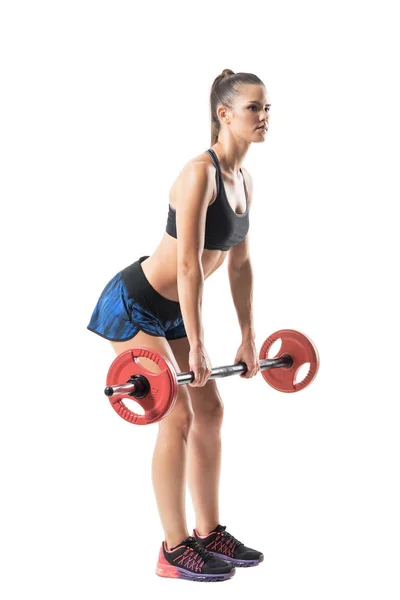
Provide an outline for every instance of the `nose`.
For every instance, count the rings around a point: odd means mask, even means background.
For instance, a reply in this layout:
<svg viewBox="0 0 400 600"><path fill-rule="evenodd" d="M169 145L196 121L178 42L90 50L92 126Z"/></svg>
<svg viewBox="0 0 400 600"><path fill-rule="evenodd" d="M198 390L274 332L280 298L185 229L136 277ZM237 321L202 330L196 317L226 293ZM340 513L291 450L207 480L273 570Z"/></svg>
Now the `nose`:
<svg viewBox="0 0 400 600"><path fill-rule="evenodd" d="M268 124L269 117L268 112L264 110L263 112L264 114L261 119L260 124Z"/></svg>

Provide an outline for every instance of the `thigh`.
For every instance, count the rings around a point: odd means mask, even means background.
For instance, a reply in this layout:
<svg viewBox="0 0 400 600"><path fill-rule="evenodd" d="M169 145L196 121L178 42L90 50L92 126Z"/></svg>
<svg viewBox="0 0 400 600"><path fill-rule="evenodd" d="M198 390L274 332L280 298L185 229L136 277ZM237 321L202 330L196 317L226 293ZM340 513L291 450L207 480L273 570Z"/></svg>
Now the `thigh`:
<svg viewBox="0 0 400 600"><path fill-rule="evenodd" d="M190 397L194 415L199 417L220 414L223 408L223 403L218 390L217 384L215 379L209 379L203 387L196 387L186 386ZM179 366L180 372L188 372L190 369L188 360L189 356L190 346L187 337L175 340L169 340L169 344ZM211 362L206 349L204 349L210 365Z"/></svg>
<svg viewBox="0 0 400 600"><path fill-rule="evenodd" d="M165 337L159 336L152 336L140 330L132 339L122 342L110 341L112 346L117 355L126 350L137 347L143 347L153 349L158 352L169 360L176 371L180 368L172 351ZM159 423L165 424L180 422L178 423L186 422L192 415L192 410L190 396L185 386L179 386L176 402L171 412L163 419ZM146 369L155 373L160 372L160 368L154 362L149 359L141 356L138 360Z"/></svg>

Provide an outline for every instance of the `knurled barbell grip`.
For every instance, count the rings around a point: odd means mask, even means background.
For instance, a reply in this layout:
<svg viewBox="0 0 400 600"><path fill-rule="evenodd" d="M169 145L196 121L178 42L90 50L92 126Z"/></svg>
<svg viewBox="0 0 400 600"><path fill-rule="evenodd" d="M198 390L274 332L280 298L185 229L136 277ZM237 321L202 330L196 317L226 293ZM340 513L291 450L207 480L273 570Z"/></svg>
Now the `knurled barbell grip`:
<svg viewBox="0 0 400 600"><path fill-rule="evenodd" d="M105 395L109 397L114 395L127 394L136 397L139 393L143 395L143 389L136 385L134 381L131 380L124 384L112 386L107 386L104 391ZM209 379L220 378L247 372L247 365L242 362L232 365L224 366L213 368ZM260 370L279 368L290 368L293 364L293 360L291 356L287 355L282 355L281 357L270 359L264 359L259 361ZM194 374L191 370L190 372L178 373L176 374L178 385L182 385L190 383L194 380Z"/></svg>

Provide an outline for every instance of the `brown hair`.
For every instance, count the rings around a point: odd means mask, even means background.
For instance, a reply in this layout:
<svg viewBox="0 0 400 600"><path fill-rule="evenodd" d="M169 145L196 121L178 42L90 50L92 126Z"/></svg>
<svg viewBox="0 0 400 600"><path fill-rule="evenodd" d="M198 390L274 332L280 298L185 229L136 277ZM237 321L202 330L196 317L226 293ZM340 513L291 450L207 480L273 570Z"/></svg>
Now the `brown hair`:
<svg viewBox="0 0 400 600"><path fill-rule="evenodd" d="M257 76L251 73L235 73L229 69L224 69L222 73L216 77L211 87L210 100L211 126L211 146L217 142L220 129L220 122L217 113L217 108L220 104L232 110L235 98L240 93L240 89L247 84L264 84Z"/></svg>

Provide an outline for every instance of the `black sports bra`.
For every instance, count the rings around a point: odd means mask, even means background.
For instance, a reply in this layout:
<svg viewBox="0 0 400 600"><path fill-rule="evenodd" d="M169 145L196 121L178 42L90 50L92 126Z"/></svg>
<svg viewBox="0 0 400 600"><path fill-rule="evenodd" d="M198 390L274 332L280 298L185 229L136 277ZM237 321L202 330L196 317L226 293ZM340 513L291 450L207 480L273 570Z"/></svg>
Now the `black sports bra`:
<svg viewBox="0 0 400 600"><path fill-rule="evenodd" d="M243 240L249 229L249 221L248 198L246 185L242 170L240 169L242 175L246 199L246 211L242 214L236 213L230 205L226 195L223 179L218 159L216 154L211 147L205 152L209 153L216 168L216 175L217 195L215 201L207 208L204 249L208 249L226 251ZM169 209L166 230L168 234L177 239L176 222L176 210L169 205Z"/></svg>

